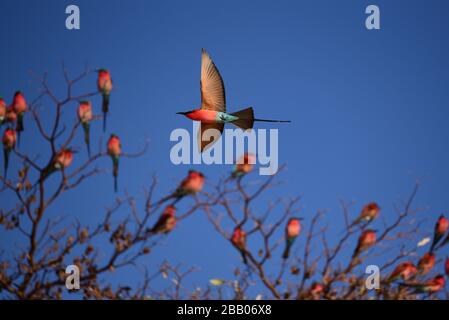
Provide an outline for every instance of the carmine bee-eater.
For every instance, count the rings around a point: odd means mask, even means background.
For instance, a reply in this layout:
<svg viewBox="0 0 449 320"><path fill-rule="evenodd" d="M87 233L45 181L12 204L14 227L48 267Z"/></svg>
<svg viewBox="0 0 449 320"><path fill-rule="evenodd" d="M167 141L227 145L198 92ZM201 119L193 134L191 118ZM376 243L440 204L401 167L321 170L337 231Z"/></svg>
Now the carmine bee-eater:
<svg viewBox="0 0 449 320"><path fill-rule="evenodd" d="M256 161L256 156L250 153L245 153L237 162L231 175L233 179L242 177L248 173L252 171L253 168Z"/></svg>
<svg viewBox="0 0 449 320"><path fill-rule="evenodd" d="M418 294L425 293L430 294L435 293L443 289L445 285L445 279L443 275L437 275L437 276L423 283L401 284L404 286L414 288L413 294Z"/></svg>
<svg viewBox="0 0 449 320"><path fill-rule="evenodd" d="M167 234L168 233L174 229L176 225L176 218L175 216L176 210L175 206L171 205L170 205L165 208L165 209L155 224L150 230L151 233L163 233Z"/></svg>
<svg viewBox="0 0 449 320"><path fill-rule="evenodd" d="M218 140L216 137L208 141L203 141L202 137L205 131L209 129L214 129L221 135L225 123L231 123L244 130L251 129L255 121L274 122L291 122L282 120L273 120L255 119L253 110L251 107L232 113L226 113L226 101L224 84L221 75L210 57L206 51L202 48L201 75L200 85L201 93L201 108L185 112L176 112L185 116L192 120L201 122L200 129L198 135L198 145L201 152Z"/></svg>
<svg viewBox="0 0 449 320"><path fill-rule="evenodd" d="M421 258L418 263L418 270L420 274L424 275L428 273L434 266L436 262L436 255L431 252L427 252L429 253L425 253Z"/></svg>
<svg viewBox="0 0 449 320"><path fill-rule="evenodd" d="M417 268L415 267L413 263L409 261L405 261L405 262L400 263L393 271L390 275L387 280L387 282L392 282L402 278L403 281L407 281L416 275L418 272Z"/></svg>
<svg viewBox="0 0 449 320"><path fill-rule="evenodd" d="M120 158L121 152L121 143L119 137L113 134L112 134L109 139L107 145L107 151L113 162L113 167L114 187L114 191L117 192L118 186L117 182L118 176L119 156Z"/></svg>
<svg viewBox="0 0 449 320"><path fill-rule="evenodd" d="M247 264L246 251L246 232L241 229L240 227L236 227L233 232L231 239L231 243L240 251L244 264Z"/></svg>
<svg viewBox="0 0 449 320"><path fill-rule="evenodd" d="M112 81L111 76L109 71L105 69L99 69L98 72L97 86L99 91L102 95L102 101L103 123L103 131L107 130L106 129L107 115L109 108L110 93L112 89Z"/></svg>
<svg viewBox="0 0 449 320"><path fill-rule="evenodd" d="M5 121L6 123L6 119L7 107L6 102L0 96L0 127Z"/></svg>
<svg viewBox="0 0 449 320"><path fill-rule="evenodd" d="M175 199L174 203L176 203L184 197L190 195L194 195L202 190L205 182L205 176L200 172L192 170L189 170L187 177L183 180L174 193L160 200L159 203L164 202L170 199Z"/></svg>
<svg viewBox="0 0 449 320"><path fill-rule="evenodd" d="M361 252L366 250L372 246L376 243L376 233L374 230L368 229L366 229L359 238L358 243L353 255L353 258L357 257Z"/></svg>
<svg viewBox="0 0 449 320"><path fill-rule="evenodd" d="M310 293L312 297L314 300L318 300L323 292L324 292L324 288L325 289L323 285L317 282L314 282L310 288Z"/></svg>
<svg viewBox="0 0 449 320"><path fill-rule="evenodd" d="M7 107L5 118L5 122L13 124L17 121L17 115L12 106L11 105L8 109Z"/></svg>
<svg viewBox="0 0 449 320"><path fill-rule="evenodd" d="M432 243L430 251L433 252L434 249L437 244L440 240L446 233L449 229L449 220L442 215L441 214L435 225L433 242ZM442 246L445 243L446 239L444 240ZM449 238L449 233L448 236Z"/></svg>
<svg viewBox="0 0 449 320"><path fill-rule="evenodd" d="M70 166L73 160L73 155L74 153L72 149L67 148L59 151L56 155L54 162L54 167L59 170L62 170Z"/></svg>
<svg viewBox="0 0 449 320"><path fill-rule="evenodd" d="M87 101L82 101L79 103L78 112L78 117L83 127L85 144L86 144L89 158L91 154L90 149L90 133L89 135L90 127L90 121L92 120L93 116L91 102Z"/></svg>
<svg viewBox="0 0 449 320"><path fill-rule="evenodd" d="M369 222L377 218L380 212L380 208L377 203L373 202L371 202L364 206L364 207L360 213L360 214L355 223L356 224L364 222Z"/></svg>
<svg viewBox="0 0 449 320"><path fill-rule="evenodd" d="M286 226L285 230L286 244L285 249L282 256L283 259L287 259L289 256L290 249L293 244L295 240L299 235L301 231L301 226L300 219L298 218L290 218Z"/></svg>
<svg viewBox="0 0 449 320"><path fill-rule="evenodd" d="M16 142L16 132L15 130L11 128L7 128L4 132L2 140L3 145L4 157L4 182L6 183L8 164L9 166L9 158L11 150L13 150L14 147Z"/></svg>
<svg viewBox="0 0 449 320"><path fill-rule="evenodd" d="M24 132L23 118L24 114L28 109L26 101L21 91L17 91L14 96L12 106L14 110L17 115L17 125L16 129L18 137L18 143L20 146L20 135L23 130Z"/></svg>
<svg viewBox="0 0 449 320"><path fill-rule="evenodd" d="M52 174L58 170L63 170L70 166L73 160L74 151L72 149L68 148L64 148L60 150L59 150L54 157L50 163L44 170L42 173L41 178L36 182L35 187L41 180L42 182L45 180Z"/></svg>

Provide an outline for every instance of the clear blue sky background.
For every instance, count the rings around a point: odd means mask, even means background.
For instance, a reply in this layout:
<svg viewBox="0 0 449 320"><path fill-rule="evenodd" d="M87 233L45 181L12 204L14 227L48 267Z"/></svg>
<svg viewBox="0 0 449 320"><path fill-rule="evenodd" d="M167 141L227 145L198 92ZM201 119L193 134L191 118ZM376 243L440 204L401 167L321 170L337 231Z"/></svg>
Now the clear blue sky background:
<svg viewBox="0 0 449 320"><path fill-rule="evenodd" d="M291 119L293 123L279 126L280 162L288 164L288 172L279 177L287 182L278 190L269 194L259 205L261 211L269 200L280 194L303 195L301 206L306 226L317 209L329 209L328 218L337 235L342 228L338 199L355 200L358 207L371 200L379 201L387 218L393 215L393 203L406 199L416 178L423 178L423 186L417 198L418 206L427 207L429 233L433 228L434 218L448 209L449 165L449 68L448 21L449 3L444 1L199 1L0 1L0 35L2 51L0 62L0 94L9 102L15 90L21 88L30 101L37 96L37 85L28 74L31 69L38 74L48 71L50 84L62 95L61 61L65 61L73 76L81 72L86 64L93 68L106 67L111 70L116 90L112 94L109 128L121 137L125 152L138 150L146 137L151 139L150 150L140 159L126 159L121 162L120 190L136 194L149 184L151 175L155 172L161 180L159 192L170 191L191 166L173 166L169 159L171 130L178 127L191 128L191 123L174 113L199 105L200 50L204 47L209 51L224 78L229 111L252 105L258 117ZM210 278L231 278L233 269L241 257L211 228L203 213L199 213L183 222L144 263L152 266L164 259L200 267L202 271L192 276L190 284L205 285ZM103 216L103 208L114 201L110 174L93 178L76 190L68 193L56 205L50 213L93 224ZM365 27L365 7L373 2L381 9L381 31L368 31ZM79 5L81 12L81 30L71 32L65 28L65 7L73 3ZM28 152L43 151L33 139L31 119L28 115L21 149ZM230 166L204 166L195 166L213 180L230 170ZM78 87L80 92L95 89L95 76L91 76ZM113 280L122 283L135 281L138 273L128 272ZM13 198L2 193L0 200L2 207L14 205ZM96 142L102 133L98 122L91 131ZM12 241L2 233L1 248ZM100 110L100 98L93 99L96 110ZM278 126L261 123L256 127L273 128ZM80 135L75 144L84 149ZM110 167L110 159L103 159L102 165ZM82 151L77 157L86 157Z"/></svg>

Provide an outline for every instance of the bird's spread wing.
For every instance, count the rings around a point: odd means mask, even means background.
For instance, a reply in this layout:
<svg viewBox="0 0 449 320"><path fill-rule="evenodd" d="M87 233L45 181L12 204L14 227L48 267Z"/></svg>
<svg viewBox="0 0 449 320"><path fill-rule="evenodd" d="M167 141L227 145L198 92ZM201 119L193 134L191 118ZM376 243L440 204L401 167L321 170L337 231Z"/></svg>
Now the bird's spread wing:
<svg viewBox="0 0 449 320"><path fill-rule="evenodd" d="M217 111L224 112L226 111L226 107L225 90L223 81L221 76L218 70L210 57L206 51L202 49L201 77L200 85L201 89L201 109Z"/></svg>
<svg viewBox="0 0 449 320"><path fill-rule="evenodd" d="M198 131L198 144L200 151L201 152L202 152L208 148L219 139L224 128L224 123L202 123L200 124L200 128ZM209 129L214 129L216 130L211 130L204 135L204 133ZM203 139L205 140L207 141L203 141Z"/></svg>

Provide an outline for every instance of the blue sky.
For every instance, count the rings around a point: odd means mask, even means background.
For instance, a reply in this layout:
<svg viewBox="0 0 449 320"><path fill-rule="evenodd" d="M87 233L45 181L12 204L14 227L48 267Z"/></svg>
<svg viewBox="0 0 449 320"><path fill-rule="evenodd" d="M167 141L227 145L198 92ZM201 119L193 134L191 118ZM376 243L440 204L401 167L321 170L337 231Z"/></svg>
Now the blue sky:
<svg viewBox="0 0 449 320"><path fill-rule="evenodd" d="M447 210L449 183L449 125L449 97L447 86L449 80L448 1L246 1L76 1L1 1L0 37L3 49L0 61L0 94L9 102L15 90L21 88L30 101L37 96L37 85L30 75L30 70L38 74L48 71L50 85L63 95L61 61L65 62L73 76L81 72L86 64L93 68L104 67L110 69L114 83L108 127L121 137L124 150L132 152L139 149L147 137L151 140L148 152L139 159L124 159L121 163L120 190L134 194L141 193L154 172L161 179L159 192L169 192L191 166L174 166L170 161L170 132L177 127L191 128L191 123L174 112L192 109L200 104L199 80L201 47L207 49L223 76L226 88L228 111L253 105L259 118L291 118L291 125L256 124L258 128L279 128L279 160L288 165L288 172L278 177L286 183L259 203L261 211L267 202L279 195L302 195L301 208L306 225L317 209L329 209L328 217L337 233L342 225L337 199L355 200L358 207L371 200L379 202L387 219L393 215L393 203L404 200L411 191L415 178L422 178L423 186L417 198L417 205L427 208L429 231L433 229L434 218ZM211 278L230 278L240 256L210 226L202 212L183 222L145 262L151 265L165 259L199 266L202 271L192 277L192 283L204 284ZM113 202L112 179L109 174L93 178L57 203L50 213L94 224L102 216L104 207ZM365 7L373 2L381 9L381 30L369 31L365 28ZM74 3L81 9L81 30L70 31L65 28L65 6ZM31 120L28 116L21 150L37 153L41 151L40 144L33 140ZM231 170L231 166L200 166L193 167L204 172L211 181ZM77 87L80 92L95 89L95 75ZM8 207L15 203L10 195L0 194L0 202ZM91 129L95 142L102 135L100 122ZM135 281L135 273L122 274L119 282ZM98 111L101 101L97 97L92 100ZM103 159L100 164L110 167L110 159ZM10 240L2 233L2 245ZM83 148L81 135L75 143ZM52 120L50 111L43 119Z"/></svg>

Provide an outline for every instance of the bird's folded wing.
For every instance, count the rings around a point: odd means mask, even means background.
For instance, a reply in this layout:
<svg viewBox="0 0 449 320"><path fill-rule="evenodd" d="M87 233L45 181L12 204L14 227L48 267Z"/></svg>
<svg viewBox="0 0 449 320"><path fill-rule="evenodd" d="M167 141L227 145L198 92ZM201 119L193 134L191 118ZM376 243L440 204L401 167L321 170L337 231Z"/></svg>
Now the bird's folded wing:
<svg viewBox="0 0 449 320"><path fill-rule="evenodd" d="M200 84L201 90L201 109L217 111L224 112L226 111L225 90L223 81L221 76L218 70L210 57L206 51L202 48L201 78Z"/></svg>
<svg viewBox="0 0 449 320"><path fill-rule="evenodd" d="M224 123L201 123L198 132L198 143L199 151L202 152L208 148L219 139L224 128ZM208 131L207 132L208 129L212 129ZM216 130L211 130L214 129Z"/></svg>

